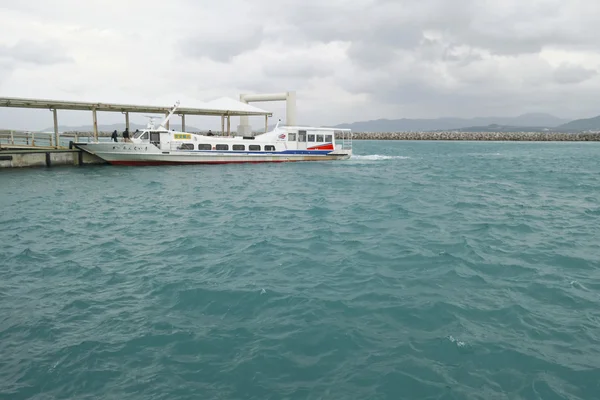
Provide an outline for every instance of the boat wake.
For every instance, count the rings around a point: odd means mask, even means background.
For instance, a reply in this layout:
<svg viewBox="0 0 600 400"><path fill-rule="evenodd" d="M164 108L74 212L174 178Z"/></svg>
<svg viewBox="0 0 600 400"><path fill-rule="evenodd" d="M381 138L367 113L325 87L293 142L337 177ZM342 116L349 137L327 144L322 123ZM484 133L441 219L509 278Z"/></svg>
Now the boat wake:
<svg viewBox="0 0 600 400"><path fill-rule="evenodd" d="M401 156L393 156L379 155L376 154L372 155L352 155L351 159L354 160L378 161L384 160L401 159L408 159L411 157Z"/></svg>

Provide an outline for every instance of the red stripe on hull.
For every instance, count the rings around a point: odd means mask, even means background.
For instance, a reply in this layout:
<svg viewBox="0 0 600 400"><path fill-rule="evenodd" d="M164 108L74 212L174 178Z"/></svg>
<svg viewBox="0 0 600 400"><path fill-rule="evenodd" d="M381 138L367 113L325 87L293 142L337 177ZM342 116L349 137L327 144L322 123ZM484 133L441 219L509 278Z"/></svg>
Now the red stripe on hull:
<svg viewBox="0 0 600 400"><path fill-rule="evenodd" d="M333 144L329 143L329 144L314 146L306 149L309 150L334 150L334 148Z"/></svg>

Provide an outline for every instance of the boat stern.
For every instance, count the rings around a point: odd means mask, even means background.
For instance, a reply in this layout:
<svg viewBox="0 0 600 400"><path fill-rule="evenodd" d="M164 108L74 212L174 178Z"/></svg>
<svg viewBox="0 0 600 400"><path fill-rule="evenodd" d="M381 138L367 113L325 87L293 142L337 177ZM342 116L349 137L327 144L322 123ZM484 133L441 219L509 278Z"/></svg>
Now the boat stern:
<svg viewBox="0 0 600 400"><path fill-rule="evenodd" d="M327 154L334 157L337 159L343 160L350 159L352 155L352 149L337 149Z"/></svg>

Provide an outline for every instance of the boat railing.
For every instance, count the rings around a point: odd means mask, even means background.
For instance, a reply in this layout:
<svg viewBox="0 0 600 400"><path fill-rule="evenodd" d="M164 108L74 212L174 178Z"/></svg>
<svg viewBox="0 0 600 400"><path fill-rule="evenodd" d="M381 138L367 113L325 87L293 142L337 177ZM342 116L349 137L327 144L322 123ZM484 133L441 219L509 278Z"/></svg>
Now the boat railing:
<svg viewBox="0 0 600 400"><path fill-rule="evenodd" d="M336 140L336 147L342 150L352 150L352 131L340 130L334 132Z"/></svg>
<svg viewBox="0 0 600 400"><path fill-rule="evenodd" d="M0 147L12 147L16 148L23 147L55 147L54 138L54 132L41 132L19 131L14 131L0 131Z"/></svg>
<svg viewBox="0 0 600 400"><path fill-rule="evenodd" d="M0 148L13 149L31 149L60 148L69 148L69 141L78 142L94 142L94 137L93 132L61 132L58 136L58 144L56 141L56 136L54 132L32 131L5 131L0 130ZM106 141L110 140L110 133L100 133L101 140Z"/></svg>

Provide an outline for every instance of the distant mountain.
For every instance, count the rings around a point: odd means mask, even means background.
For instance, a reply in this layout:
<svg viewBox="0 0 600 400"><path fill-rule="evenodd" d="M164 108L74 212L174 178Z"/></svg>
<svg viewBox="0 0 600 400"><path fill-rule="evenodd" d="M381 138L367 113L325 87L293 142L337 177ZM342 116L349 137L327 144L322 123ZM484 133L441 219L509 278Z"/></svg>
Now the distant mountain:
<svg viewBox="0 0 600 400"><path fill-rule="evenodd" d="M530 126L513 126L494 124L484 126L475 126L457 129L457 131L464 132L543 132L556 131L557 128L540 127Z"/></svg>
<svg viewBox="0 0 600 400"><path fill-rule="evenodd" d="M386 132L409 131L423 131L454 130L476 126L486 126L495 124L505 126L534 127L555 127L559 125L567 123L569 120L562 119L548 114L540 113L531 113L522 115L515 117L480 117L468 119L458 118L414 119L397 119L393 120L385 119L381 119L369 121L364 121L347 124L341 124L334 127L339 128L348 128L358 132Z"/></svg>
<svg viewBox="0 0 600 400"><path fill-rule="evenodd" d="M506 120L502 122L502 124L515 126L528 127L556 127L569 121L568 119L559 118L549 114L545 113L528 113L516 117L510 118L506 118Z"/></svg>
<svg viewBox="0 0 600 400"><path fill-rule="evenodd" d="M59 132L92 132L93 130L92 125L76 126L63 126L59 125ZM111 132L117 130L120 135L125 129L125 123L117 123L119 124L98 125L98 130L101 132ZM130 131L133 132L137 129L145 129L146 125L130 123ZM186 124L186 131L196 132L201 130L200 129ZM175 124L170 124L170 129L181 130L181 124ZM54 130L53 126L42 130L44 132L51 132Z"/></svg>
<svg viewBox="0 0 600 400"><path fill-rule="evenodd" d="M600 115L592 118L582 119L575 120L561 125L557 127L557 130L564 131L579 131L596 130L600 130Z"/></svg>

